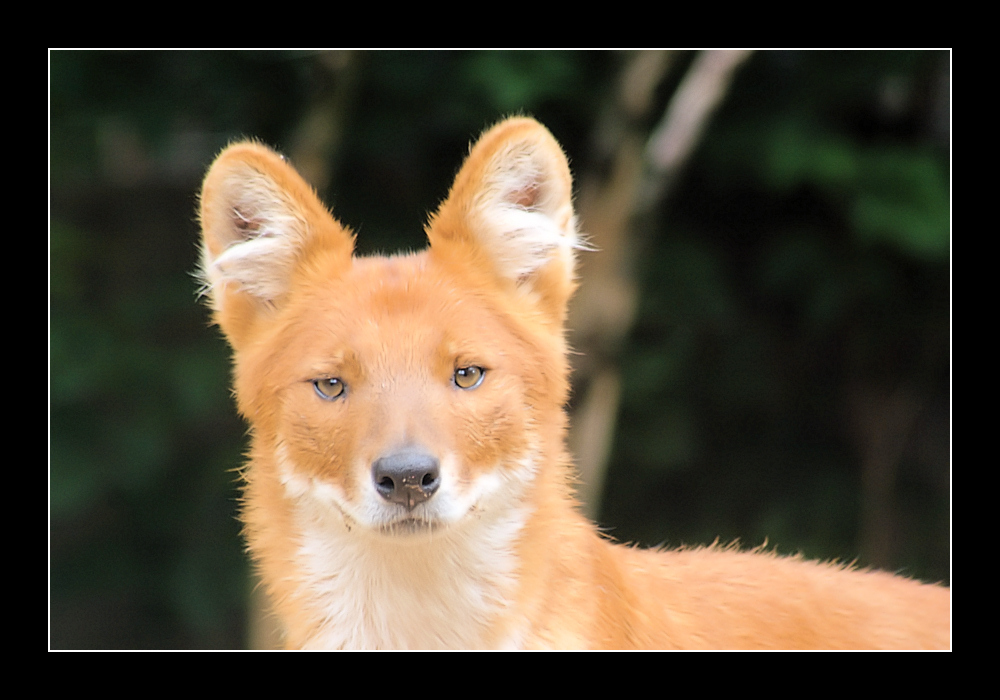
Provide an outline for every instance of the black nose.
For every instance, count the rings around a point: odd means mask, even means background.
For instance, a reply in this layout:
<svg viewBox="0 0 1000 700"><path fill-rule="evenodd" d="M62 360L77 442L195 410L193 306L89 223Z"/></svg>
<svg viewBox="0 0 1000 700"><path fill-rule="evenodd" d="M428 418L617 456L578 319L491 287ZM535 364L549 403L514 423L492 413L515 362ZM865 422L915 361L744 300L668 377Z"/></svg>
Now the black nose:
<svg viewBox="0 0 1000 700"><path fill-rule="evenodd" d="M399 504L410 509L432 497L440 485L439 461L435 457L418 450L406 450L389 454L379 458L373 463L372 474L375 487L382 497L391 502Z"/></svg>

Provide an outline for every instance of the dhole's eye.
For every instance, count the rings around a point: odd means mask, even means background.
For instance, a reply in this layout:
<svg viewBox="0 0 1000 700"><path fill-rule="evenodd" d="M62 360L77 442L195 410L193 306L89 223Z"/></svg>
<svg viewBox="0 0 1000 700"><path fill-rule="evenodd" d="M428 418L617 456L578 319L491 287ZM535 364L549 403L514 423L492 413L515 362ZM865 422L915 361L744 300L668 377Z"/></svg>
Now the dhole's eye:
<svg viewBox="0 0 1000 700"><path fill-rule="evenodd" d="M326 400L333 400L342 396L345 391L345 385L339 378L325 378L312 381L316 392L322 398Z"/></svg>
<svg viewBox="0 0 1000 700"><path fill-rule="evenodd" d="M457 369L454 374L454 381L457 386L463 389L472 389L477 387L482 381L486 371L482 368L477 366L470 366Z"/></svg>

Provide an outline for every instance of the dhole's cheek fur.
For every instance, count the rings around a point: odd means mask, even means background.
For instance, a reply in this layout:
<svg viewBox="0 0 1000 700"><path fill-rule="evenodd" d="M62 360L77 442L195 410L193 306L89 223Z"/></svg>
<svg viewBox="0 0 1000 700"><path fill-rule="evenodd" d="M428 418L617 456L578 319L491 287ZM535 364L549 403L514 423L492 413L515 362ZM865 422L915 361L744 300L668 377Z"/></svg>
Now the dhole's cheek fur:
<svg viewBox="0 0 1000 700"><path fill-rule="evenodd" d="M283 446L284 462L280 465L283 470L299 477L336 485L344 499L354 499L364 485L352 468L351 455L355 454L359 437L348 417L348 407L343 403L330 405L316 396L312 385L305 382L298 382L286 390L282 403L283 408L277 431L277 442Z"/></svg>
<svg viewBox="0 0 1000 700"><path fill-rule="evenodd" d="M476 473L492 469L513 468L519 459L526 457L529 452L532 432L529 414L524 404L511 398L524 395L519 387L510 392L507 386L516 386L522 382L509 377L487 375L484 381L502 386L483 386L478 395L462 403L463 410L455 413L453 424L460 426L457 449L466 468L468 478L474 477Z"/></svg>

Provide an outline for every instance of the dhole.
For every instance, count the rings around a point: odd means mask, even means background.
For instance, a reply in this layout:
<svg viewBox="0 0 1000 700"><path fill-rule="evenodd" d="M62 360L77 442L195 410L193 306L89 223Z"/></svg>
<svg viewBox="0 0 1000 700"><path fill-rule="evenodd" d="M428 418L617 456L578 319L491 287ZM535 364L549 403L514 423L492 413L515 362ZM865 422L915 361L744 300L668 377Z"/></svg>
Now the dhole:
<svg viewBox="0 0 1000 700"><path fill-rule="evenodd" d="M290 648L949 648L950 590L878 572L720 547L651 552L610 543L578 512L573 493L573 467L565 446L568 371L564 323L574 283L574 249L580 248L567 159L549 132L535 120L514 117L490 129L474 145L447 198L425 228L430 244L425 252L389 257L353 257L353 234L330 215L313 191L283 158L254 141L231 145L212 164L202 190L203 274L214 317L233 347L235 395L252 434L242 513L249 548Z"/></svg>

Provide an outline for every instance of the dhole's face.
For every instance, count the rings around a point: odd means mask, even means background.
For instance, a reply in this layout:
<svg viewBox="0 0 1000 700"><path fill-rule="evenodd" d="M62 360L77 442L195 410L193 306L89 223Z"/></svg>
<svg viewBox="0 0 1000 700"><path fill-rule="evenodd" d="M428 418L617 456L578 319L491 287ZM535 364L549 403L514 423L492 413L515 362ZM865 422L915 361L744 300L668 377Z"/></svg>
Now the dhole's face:
<svg viewBox="0 0 1000 700"><path fill-rule="evenodd" d="M226 148L209 169L201 192L202 278L217 321L234 348L236 400L254 430L243 516L251 549L261 561L285 561L290 546L282 533L295 532L295 547L330 547L329 556L304 558L308 562L335 560L364 533L384 538L466 532L462 524L494 528L475 541L509 542L522 516L535 507L522 496L540 475L540 455L547 451L549 462L562 460L568 370L563 332L566 305L573 289L574 249L580 246L572 204L572 181L564 153L544 127L529 119L510 119L481 137L426 229L430 248L420 254L398 257L355 258L353 234L335 219L289 163L263 145L245 141Z"/></svg>
<svg viewBox="0 0 1000 700"><path fill-rule="evenodd" d="M238 383L254 385L255 404L278 407L269 421L258 415L258 430L273 420L279 474L289 496L319 499L351 529L394 535L437 532L489 508L492 500L509 495L533 476L532 414L526 386L543 384L544 377L532 376L542 364L531 360L539 351L520 339L516 324L480 289L470 289L428 254L407 257L357 259L341 278L314 269L295 288L266 340L248 353L249 362L238 362Z"/></svg>

